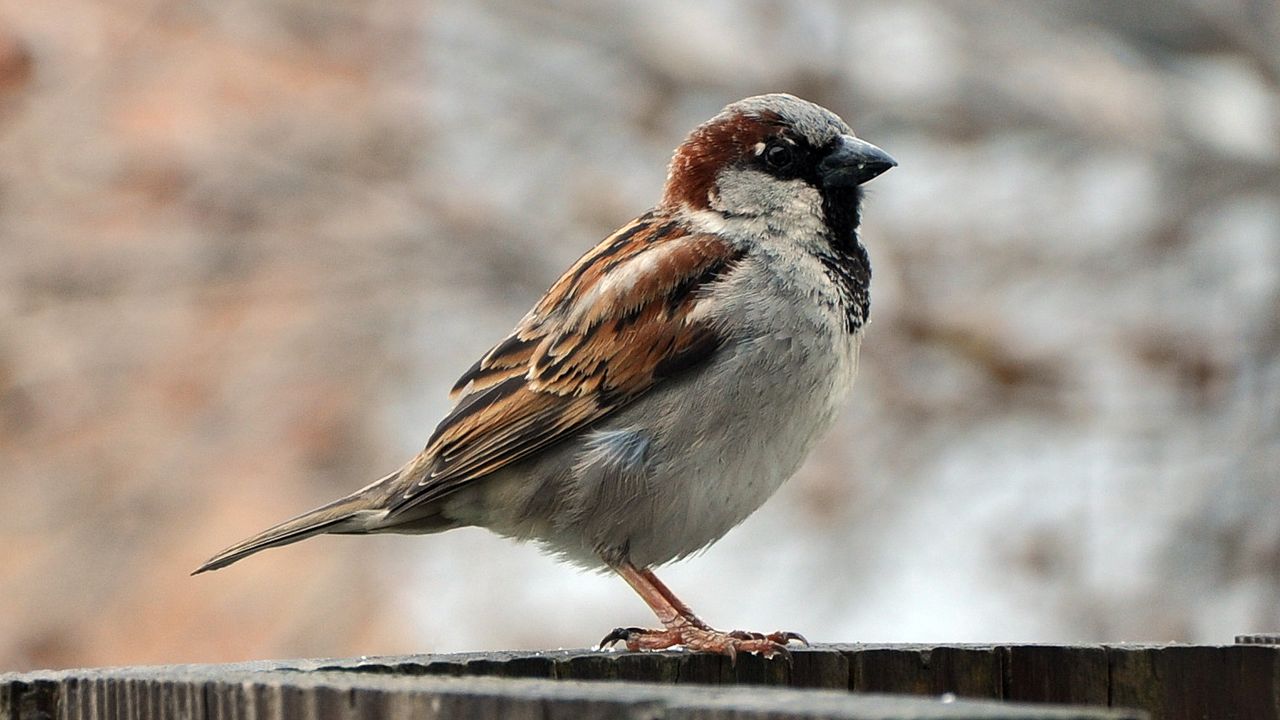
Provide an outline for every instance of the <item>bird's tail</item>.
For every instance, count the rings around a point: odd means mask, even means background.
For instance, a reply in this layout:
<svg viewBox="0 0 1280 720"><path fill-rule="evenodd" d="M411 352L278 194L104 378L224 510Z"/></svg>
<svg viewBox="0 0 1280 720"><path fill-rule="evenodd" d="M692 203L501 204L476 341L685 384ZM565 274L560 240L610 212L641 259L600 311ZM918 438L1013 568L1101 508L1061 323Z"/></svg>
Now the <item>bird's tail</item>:
<svg viewBox="0 0 1280 720"><path fill-rule="evenodd" d="M372 510L370 492L392 477L388 477L350 495L286 521L230 546L212 557L194 571L192 575L225 567L259 551L293 543L322 533L361 533L370 531L369 516Z"/></svg>

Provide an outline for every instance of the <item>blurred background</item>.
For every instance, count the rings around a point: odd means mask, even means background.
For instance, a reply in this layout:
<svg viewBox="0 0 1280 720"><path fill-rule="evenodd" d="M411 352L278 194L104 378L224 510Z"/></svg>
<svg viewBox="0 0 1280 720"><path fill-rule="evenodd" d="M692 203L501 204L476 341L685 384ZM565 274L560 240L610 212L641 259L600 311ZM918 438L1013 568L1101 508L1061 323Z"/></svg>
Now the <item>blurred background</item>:
<svg viewBox="0 0 1280 720"><path fill-rule="evenodd" d="M225 544L375 479L417 452L445 410L451 381L507 330L572 259L658 198L670 152L690 128L741 96L786 90L830 107L902 164L870 186L863 235L875 265L872 320L852 403L807 465L766 507L706 553L661 574L705 618L721 627L798 630L816 641L1230 641L1234 633L1280 630L1280 8L1273 0L719 2L384 0L0 0L0 669L591 645L614 626L651 624L648 610L619 579L581 572L478 529L432 537L318 538L194 579L186 574Z"/></svg>

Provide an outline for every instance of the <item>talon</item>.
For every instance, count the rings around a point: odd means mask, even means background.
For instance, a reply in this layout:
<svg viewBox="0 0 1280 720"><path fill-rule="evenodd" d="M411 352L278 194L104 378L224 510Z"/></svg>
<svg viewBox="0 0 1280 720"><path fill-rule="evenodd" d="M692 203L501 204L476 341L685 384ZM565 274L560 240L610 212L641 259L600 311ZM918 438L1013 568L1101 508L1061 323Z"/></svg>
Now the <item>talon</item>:
<svg viewBox="0 0 1280 720"><path fill-rule="evenodd" d="M785 645L771 641L773 646L764 652L765 658L771 658L775 656L779 656L783 658L789 666L793 664L793 656L791 652Z"/></svg>
<svg viewBox="0 0 1280 720"><path fill-rule="evenodd" d="M793 640L808 648L811 645L807 639L799 633L787 631L778 631L765 636L765 638L779 644L784 646L789 644Z"/></svg>
<svg viewBox="0 0 1280 720"><path fill-rule="evenodd" d="M633 634L643 632L644 628L630 627L616 627L603 638L597 646L602 649L611 647L618 642L628 643Z"/></svg>

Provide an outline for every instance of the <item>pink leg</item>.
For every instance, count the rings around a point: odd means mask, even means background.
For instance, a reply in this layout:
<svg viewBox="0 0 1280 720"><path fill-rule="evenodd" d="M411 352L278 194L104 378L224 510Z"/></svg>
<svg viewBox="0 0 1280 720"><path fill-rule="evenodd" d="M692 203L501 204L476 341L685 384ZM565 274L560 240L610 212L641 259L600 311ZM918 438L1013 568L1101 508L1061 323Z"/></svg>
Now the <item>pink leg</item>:
<svg viewBox="0 0 1280 720"><path fill-rule="evenodd" d="M738 652L759 652L770 658L775 655L790 656L785 646L792 639L808 644L797 633L779 632L765 634L736 631L731 633L715 630L704 622L648 569L640 569L629 563L622 563L613 568L643 599L664 626L662 630L638 628L616 628L600 643L603 647L622 640L630 651L664 649L680 645L691 650L719 653L735 659Z"/></svg>

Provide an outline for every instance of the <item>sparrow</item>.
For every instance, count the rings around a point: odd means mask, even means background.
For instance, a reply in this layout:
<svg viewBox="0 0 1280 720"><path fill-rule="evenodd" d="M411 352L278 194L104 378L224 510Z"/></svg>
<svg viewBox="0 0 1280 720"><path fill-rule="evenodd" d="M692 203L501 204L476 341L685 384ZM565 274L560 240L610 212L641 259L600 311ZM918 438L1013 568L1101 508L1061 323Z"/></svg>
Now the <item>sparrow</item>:
<svg viewBox="0 0 1280 720"><path fill-rule="evenodd" d="M537 541L546 551L582 567L612 570L634 589L658 617L661 629L616 628L600 647L620 641L631 651L676 647L727 654L785 655L797 633L722 632L704 622L654 575L653 568L704 550L760 507L796 469L831 424L855 377L858 352L869 310L870 262L858 234L863 184L898 164L886 152L860 139L834 112L788 94L766 94L734 102L690 133L673 154L660 203L604 239L564 273L507 336L466 371L452 389L453 406L416 457L371 485L237 543L212 557L192 574L223 568L253 553L322 534L433 533L476 525L512 539Z"/></svg>

